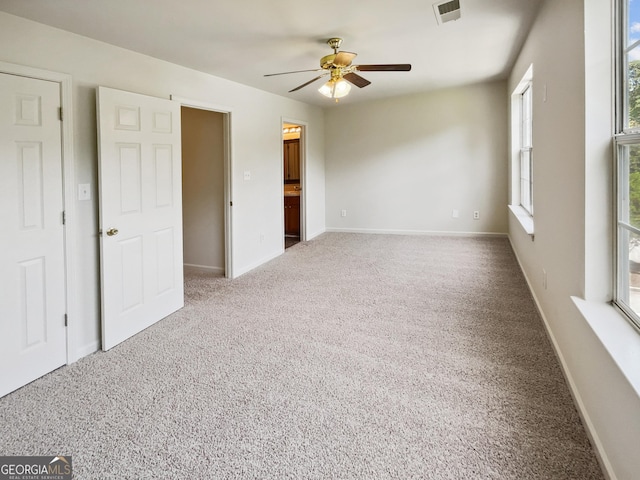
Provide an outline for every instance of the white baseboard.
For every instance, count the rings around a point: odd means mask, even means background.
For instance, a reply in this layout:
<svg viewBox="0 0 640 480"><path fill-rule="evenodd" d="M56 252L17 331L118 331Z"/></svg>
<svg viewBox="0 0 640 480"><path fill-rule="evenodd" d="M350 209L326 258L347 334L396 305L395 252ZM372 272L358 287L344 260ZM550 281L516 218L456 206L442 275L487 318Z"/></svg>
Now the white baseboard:
<svg viewBox="0 0 640 480"><path fill-rule="evenodd" d="M246 273L270 261L284 253L284 249L277 251L272 253L264 257L258 261L246 266L239 268L234 269L234 273L233 278L237 278Z"/></svg>
<svg viewBox="0 0 640 480"><path fill-rule="evenodd" d="M511 247L532 296L538 312L542 320L547 335L552 345L555 354L558 359L563 374L588 436L595 451L598 460L605 476L609 480L617 480L617 478L602 443L584 403L566 362L562 352L534 290L532 284L514 247L510 237L508 236Z"/></svg>
<svg viewBox="0 0 640 480"><path fill-rule="evenodd" d="M354 233L377 234L404 235L422 235L445 236L463 236L467 237L478 236L501 237L506 237L508 233L488 232L464 232L442 231L412 230L379 229L353 228L327 228L326 232L345 233Z"/></svg>
<svg viewBox="0 0 640 480"><path fill-rule="evenodd" d="M307 241L311 240L326 232L326 229L322 229L313 233L307 234L306 242Z"/></svg>
<svg viewBox="0 0 640 480"><path fill-rule="evenodd" d="M215 267L199 265L191 264L184 264L184 270L187 271L199 273L209 273L217 275L224 275L225 271L224 267Z"/></svg>
<svg viewBox="0 0 640 480"><path fill-rule="evenodd" d="M100 349L100 340L96 340L79 348L76 351L76 357L75 361L87 356L96 352Z"/></svg>

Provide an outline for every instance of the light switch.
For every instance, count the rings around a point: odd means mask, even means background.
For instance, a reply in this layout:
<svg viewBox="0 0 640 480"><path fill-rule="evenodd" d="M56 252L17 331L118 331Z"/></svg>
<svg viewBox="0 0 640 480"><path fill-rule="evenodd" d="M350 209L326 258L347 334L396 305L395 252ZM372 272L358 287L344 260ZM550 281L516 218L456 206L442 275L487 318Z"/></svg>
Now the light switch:
<svg viewBox="0 0 640 480"><path fill-rule="evenodd" d="M79 184L78 187L78 200L82 201L86 201L91 199L91 191L90 184Z"/></svg>

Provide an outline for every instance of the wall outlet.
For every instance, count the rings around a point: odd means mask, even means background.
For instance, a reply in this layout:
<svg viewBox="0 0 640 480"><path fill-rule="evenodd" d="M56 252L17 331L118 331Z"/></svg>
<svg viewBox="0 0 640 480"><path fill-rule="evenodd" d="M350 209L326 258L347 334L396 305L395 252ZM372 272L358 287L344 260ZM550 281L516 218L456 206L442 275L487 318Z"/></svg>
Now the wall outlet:
<svg viewBox="0 0 640 480"><path fill-rule="evenodd" d="M473 213L473 217L476 221L477 220L480 218L480 212L478 211L474 211Z"/></svg>
<svg viewBox="0 0 640 480"><path fill-rule="evenodd" d="M250 181L251 179L251 171L244 171L244 180L246 181Z"/></svg>
<svg viewBox="0 0 640 480"><path fill-rule="evenodd" d="M347 211L348 210L344 209L342 210L341 211L341 217L346 217L347 215Z"/></svg>
<svg viewBox="0 0 640 480"><path fill-rule="evenodd" d="M459 210L455 209L453 210L452 211L452 218L459 218Z"/></svg>

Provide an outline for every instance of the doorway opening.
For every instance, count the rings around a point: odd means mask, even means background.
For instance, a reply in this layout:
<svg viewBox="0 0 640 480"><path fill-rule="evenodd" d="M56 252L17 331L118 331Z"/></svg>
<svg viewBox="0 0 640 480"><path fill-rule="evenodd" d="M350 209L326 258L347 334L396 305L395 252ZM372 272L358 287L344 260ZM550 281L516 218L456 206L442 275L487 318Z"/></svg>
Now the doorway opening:
<svg viewBox="0 0 640 480"><path fill-rule="evenodd" d="M304 126L293 123L283 122L282 136L283 140L283 176L284 206L284 245L286 249L300 242L303 237L301 213L303 159L303 144Z"/></svg>
<svg viewBox="0 0 640 480"><path fill-rule="evenodd" d="M230 273L227 267L226 176L227 154L228 150L226 136L228 122L227 113L183 105L181 106L183 210L183 248L185 273L196 272L228 277Z"/></svg>

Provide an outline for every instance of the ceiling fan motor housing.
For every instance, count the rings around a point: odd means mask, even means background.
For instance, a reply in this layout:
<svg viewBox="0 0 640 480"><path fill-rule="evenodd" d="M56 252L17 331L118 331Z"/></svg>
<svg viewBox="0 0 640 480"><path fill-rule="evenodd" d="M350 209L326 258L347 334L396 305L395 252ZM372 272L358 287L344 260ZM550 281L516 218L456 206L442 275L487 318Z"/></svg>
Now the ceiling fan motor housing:
<svg viewBox="0 0 640 480"><path fill-rule="evenodd" d="M327 55L321 58L320 63L321 68L326 69L330 69L333 65L334 67L334 63L336 56L335 52L334 54Z"/></svg>
<svg viewBox="0 0 640 480"><path fill-rule="evenodd" d="M327 55L321 58L320 63L321 68L325 69L329 69L335 66L334 63L339 48L343 39L335 37L336 38L330 38L326 43L334 50L334 54Z"/></svg>

